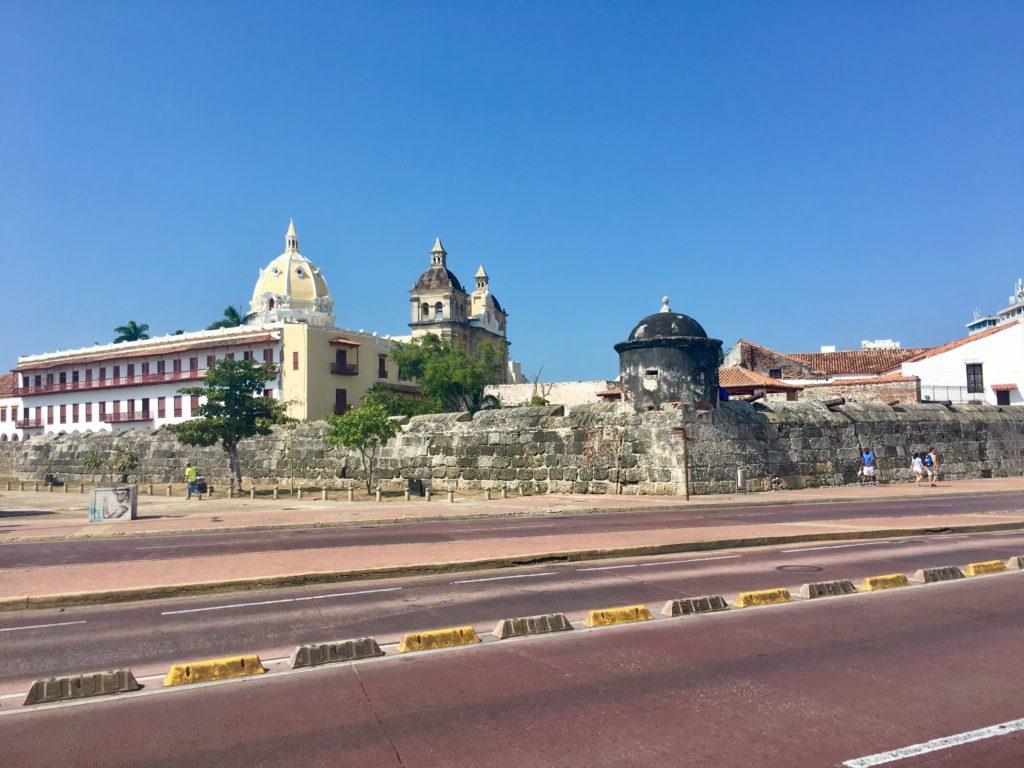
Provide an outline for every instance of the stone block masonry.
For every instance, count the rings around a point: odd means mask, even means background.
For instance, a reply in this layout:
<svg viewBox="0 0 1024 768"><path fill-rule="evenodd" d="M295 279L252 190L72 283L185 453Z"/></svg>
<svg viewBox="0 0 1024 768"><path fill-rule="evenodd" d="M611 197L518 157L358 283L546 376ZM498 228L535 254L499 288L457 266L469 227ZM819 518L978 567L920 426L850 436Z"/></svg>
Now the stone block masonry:
<svg viewBox="0 0 1024 768"><path fill-rule="evenodd" d="M746 403L730 400L711 412L687 407L640 413L620 404L509 408L475 414L442 414L412 418L399 435L380 451L380 472L386 490L404 490L409 479L430 479L435 490L473 491L503 487L527 493L683 494L687 475L683 462L683 430L688 442L690 492L696 495L736 492L737 469L745 470L748 491L844 485L856 482L860 448L870 445L878 457L882 482L908 482L911 453L935 447L940 457L942 475L948 479L1019 475L1024 473L1024 408L972 405L907 404L853 403L830 409L817 402ZM39 481L49 472L66 481L89 483L98 479L82 466L87 453L131 450L140 456L139 482L182 482L185 461L193 461L209 481L225 487L228 473L226 456L220 448L189 449L164 430L144 430L119 433L78 433L42 436L18 443L0 443L0 477ZM341 487L362 478L359 457L323 443L323 422L279 426L272 435L242 442L239 455L247 481L264 485L296 483Z"/></svg>

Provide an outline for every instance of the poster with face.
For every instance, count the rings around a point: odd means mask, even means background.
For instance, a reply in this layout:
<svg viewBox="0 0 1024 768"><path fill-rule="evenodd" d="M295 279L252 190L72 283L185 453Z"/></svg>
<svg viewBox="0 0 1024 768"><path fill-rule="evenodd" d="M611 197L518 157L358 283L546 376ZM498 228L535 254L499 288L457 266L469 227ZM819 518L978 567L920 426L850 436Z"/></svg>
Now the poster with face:
<svg viewBox="0 0 1024 768"><path fill-rule="evenodd" d="M111 487L96 487L91 490L90 495L89 522L113 522L137 519L137 486L130 485Z"/></svg>

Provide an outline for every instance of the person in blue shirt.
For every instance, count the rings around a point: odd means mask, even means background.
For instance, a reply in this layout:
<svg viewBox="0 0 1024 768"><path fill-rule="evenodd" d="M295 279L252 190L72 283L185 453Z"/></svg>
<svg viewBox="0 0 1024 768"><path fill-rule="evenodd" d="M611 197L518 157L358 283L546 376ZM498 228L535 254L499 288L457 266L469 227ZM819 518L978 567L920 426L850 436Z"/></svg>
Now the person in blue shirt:
<svg viewBox="0 0 1024 768"><path fill-rule="evenodd" d="M877 487L877 468L875 455L870 447L866 447L862 450L861 457L861 480L860 485L863 486L870 482L872 486Z"/></svg>

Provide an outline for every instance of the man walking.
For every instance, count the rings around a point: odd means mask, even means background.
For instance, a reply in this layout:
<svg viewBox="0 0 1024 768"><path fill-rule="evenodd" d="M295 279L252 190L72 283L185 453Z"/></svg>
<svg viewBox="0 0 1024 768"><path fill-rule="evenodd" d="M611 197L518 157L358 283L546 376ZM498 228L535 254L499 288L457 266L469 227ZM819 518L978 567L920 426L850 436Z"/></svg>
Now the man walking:
<svg viewBox="0 0 1024 768"><path fill-rule="evenodd" d="M924 466L927 472L928 479L930 486L935 487L939 476L939 463L938 456L933 446L924 457Z"/></svg>
<svg viewBox="0 0 1024 768"><path fill-rule="evenodd" d="M876 461L876 457L870 447L865 447L862 451L861 455L862 475L860 485L863 486L870 482L872 486L877 487Z"/></svg>
<svg viewBox="0 0 1024 768"><path fill-rule="evenodd" d="M202 496L198 489L197 483L198 481L198 470L188 462L185 469L185 479L187 486L187 492L186 499L189 500L194 492L197 496L202 501Z"/></svg>

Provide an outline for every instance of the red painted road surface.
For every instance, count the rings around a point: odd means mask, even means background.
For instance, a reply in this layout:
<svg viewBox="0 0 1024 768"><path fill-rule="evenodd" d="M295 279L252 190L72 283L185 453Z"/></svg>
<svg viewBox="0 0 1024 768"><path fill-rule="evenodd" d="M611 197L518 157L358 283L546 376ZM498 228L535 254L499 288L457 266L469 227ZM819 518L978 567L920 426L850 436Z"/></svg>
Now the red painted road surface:
<svg viewBox="0 0 1024 768"><path fill-rule="evenodd" d="M837 766L851 759L1024 717L1020 656L1024 643L1024 576L1011 574L932 586L672 620L483 645L163 693L118 697L97 703L11 714L0 708L0 766L214 766L218 768L388 766L423 768L438 766L783 766L790 768ZM1023 742L1019 733L889 764L893 766L1020 766Z"/></svg>

